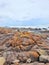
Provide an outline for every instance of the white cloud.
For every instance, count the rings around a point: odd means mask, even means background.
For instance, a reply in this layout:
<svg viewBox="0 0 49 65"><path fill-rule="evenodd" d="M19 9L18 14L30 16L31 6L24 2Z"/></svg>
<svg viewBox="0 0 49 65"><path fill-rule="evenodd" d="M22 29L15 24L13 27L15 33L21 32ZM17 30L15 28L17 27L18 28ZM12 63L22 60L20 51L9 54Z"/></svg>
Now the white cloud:
<svg viewBox="0 0 49 65"><path fill-rule="evenodd" d="M0 17L8 17L15 20L25 20L34 19L35 17L35 19L39 18L48 19L49 17L49 0L0 0Z"/></svg>

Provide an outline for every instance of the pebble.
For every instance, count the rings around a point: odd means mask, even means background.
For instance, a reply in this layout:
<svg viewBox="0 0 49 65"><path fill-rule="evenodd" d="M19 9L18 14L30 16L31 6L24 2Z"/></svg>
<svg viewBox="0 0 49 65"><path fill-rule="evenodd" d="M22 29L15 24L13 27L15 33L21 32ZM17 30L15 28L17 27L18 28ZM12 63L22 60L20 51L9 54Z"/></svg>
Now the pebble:
<svg viewBox="0 0 49 65"><path fill-rule="evenodd" d="M31 63L31 59L29 59L31 58L27 59L27 63Z"/></svg>

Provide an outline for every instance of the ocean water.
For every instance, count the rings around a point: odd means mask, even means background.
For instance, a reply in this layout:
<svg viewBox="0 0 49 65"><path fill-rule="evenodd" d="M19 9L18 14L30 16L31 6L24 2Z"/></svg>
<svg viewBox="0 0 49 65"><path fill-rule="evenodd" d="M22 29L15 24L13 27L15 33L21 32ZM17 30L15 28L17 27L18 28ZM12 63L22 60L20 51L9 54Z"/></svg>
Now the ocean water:
<svg viewBox="0 0 49 65"><path fill-rule="evenodd" d="M40 28L45 27L49 27L49 21L45 19L36 19L26 20L22 21L18 20L17 21L9 18L6 18L1 21L0 22L0 26L5 27L5 26L8 27L42 27Z"/></svg>

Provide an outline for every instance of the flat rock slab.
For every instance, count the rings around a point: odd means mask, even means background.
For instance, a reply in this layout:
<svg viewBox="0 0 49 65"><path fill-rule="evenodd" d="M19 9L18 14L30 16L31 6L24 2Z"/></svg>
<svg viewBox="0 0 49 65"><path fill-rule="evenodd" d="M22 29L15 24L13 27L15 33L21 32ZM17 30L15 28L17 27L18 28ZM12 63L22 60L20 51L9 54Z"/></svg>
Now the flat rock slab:
<svg viewBox="0 0 49 65"><path fill-rule="evenodd" d="M49 65L49 63L44 64L44 63L35 62L33 63L23 63L19 65Z"/></svg>

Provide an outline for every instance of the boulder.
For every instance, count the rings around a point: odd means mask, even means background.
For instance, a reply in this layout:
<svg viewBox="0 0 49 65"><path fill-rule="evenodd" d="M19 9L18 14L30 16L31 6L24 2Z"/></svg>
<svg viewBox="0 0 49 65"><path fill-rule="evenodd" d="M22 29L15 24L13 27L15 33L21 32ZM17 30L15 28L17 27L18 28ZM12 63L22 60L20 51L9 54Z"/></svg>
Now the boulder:
<svg viewBox="0 0 49 65"><path fill-rule="evenodd" d="M30 53L29 51L30 55L36 58L40 57L39 56L38 52L36 51L30 51Z"/></svg>
<svg viewBox="0 0 49 65"><path fill-rule="evenodd" d="M39 61L44 62L49 62L49 56L47 55L42 55L39 57Z"/></svg>
<svg viewBox="0 0 49 65"><path fill-rule="evenodd" d="M38 52L34 51L30 51L30 57L32 61L33 62L38 60L39 56Z"/></svg>
<svg viewBox="0 0 49 65"><path fill-rule="evenodd" d="M4 65L5 61L6 61L4 57L0 57L0 65Z"/></svg>

